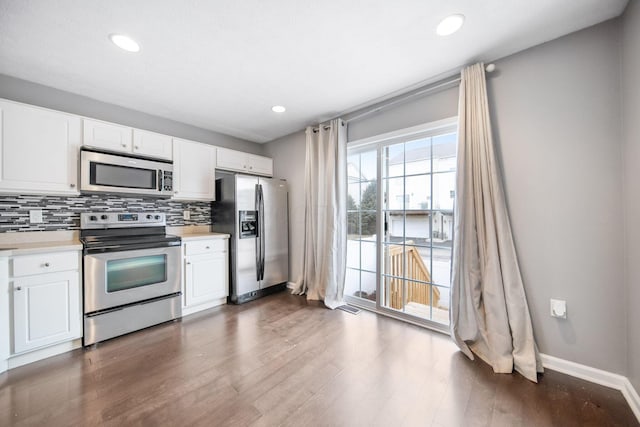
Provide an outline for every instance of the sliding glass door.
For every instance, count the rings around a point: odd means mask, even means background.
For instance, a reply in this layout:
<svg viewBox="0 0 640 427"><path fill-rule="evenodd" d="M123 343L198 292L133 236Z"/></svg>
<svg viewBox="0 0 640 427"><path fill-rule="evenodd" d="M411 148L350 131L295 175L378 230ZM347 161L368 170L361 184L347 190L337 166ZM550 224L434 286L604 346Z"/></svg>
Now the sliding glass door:
<svg viewBox="0 0 640 427"><path fill-rule="evenodd" d="M348 161L349 174L347 273L345 293L350 302L390 313L397 316L442 327L449 324L449 293L453 232L453 208L455 187L456 145L457 136L454 119L407 135L384 135L374 140L358 142L349 146Z"/></svg>

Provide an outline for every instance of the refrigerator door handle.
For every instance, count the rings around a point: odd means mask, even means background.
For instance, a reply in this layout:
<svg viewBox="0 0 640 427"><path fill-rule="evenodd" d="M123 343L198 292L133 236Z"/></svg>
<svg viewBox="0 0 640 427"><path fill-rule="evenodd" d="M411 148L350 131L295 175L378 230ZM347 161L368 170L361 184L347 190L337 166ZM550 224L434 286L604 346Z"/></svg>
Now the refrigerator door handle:
<svg viewBox="0 0 640 427"><path fill-rule="evenodd" d="M260 236L260 280L264 280L265 255L265 233L261 231ZM265 223L264 214L264 198L263 189L262 185L259 185L260 202L259 211L259 223L263 228ZM264 231L264 227L262 230Z"/></svg>
<svg viewBox="0 0 640 427"><path fill-rule="evenodd" d="M255 241L256 251L256 275L257 281L261 281L261 258L262 260L261 251L262 247L261 242L262 228L262 224L259 213L260 209L260 191L261 189L259 184L256 184L255 193L255 209L257 212L257 229Z"/></svg>

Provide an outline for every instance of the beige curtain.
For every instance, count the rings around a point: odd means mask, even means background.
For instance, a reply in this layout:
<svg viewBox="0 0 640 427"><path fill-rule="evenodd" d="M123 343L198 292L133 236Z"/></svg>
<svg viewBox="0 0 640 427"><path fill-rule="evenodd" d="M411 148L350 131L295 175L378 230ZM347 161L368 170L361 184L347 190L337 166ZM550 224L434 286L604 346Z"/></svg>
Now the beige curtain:
<svg viewBox="0 0 640 427"><path fill-rule="evenodd" d="M302 276L293 292L306 295L309 300L323 300L326 306L332 309L344 304L343 297L346 268L347 223L346 214L347 187L346 180L346 128L341 119L336 119L315 128L307 127L306 132L305 198L305 217L303 271Z"/></svg>
<svg viewBox="0 0 640 427"><path fill-rule="evenodd" d="M484 65L480 63L462 70L459 101L459 129L454 246L451 298L451 335L458 346L471 359L476 355L493 367L495 373L511 373L514 369L532 381L537 382L537 372L542 372L542 366L534 338L531 320L517 258L501 180L494 151L488 106Z"/></svg>

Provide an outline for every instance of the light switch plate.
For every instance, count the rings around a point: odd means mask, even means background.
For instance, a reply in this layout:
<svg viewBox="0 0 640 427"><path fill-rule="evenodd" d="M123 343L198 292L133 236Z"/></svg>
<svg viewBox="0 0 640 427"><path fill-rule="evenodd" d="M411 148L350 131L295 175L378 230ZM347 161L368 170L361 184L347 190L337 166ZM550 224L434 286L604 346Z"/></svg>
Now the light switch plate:
<svg viewBox="0 0 640 427"><path fill-rule="evenodd" d="M30 210L29 213L29 219L30 223L42 223L43 221L43 211L41 210Z"/></svg>

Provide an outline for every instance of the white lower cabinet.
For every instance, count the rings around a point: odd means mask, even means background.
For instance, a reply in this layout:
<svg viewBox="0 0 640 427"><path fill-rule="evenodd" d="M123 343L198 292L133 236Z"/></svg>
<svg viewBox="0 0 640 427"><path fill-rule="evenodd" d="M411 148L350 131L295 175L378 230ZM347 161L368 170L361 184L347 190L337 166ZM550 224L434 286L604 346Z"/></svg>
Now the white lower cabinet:
<svg viewBox="0 0 640 427"><path fill-rule="evenodd" d="M75 251L61 253L49 254L52 261L48 260L47 254L20 256L13 257L13 275L20 275L10 279L13 298L13 354L21 353L47 346L73 340L82 337L82 328L81 319L82 315L79 261L79 253ZM32 270L24 270L21 266L34 264ZM52 272L41 273L43 268ZM56 270L74 268L64 271Z"/></svg>
<svg viewBox="0 0 640 427"><path fill-rule="evenodd" d="M229 288L228 259L228 239L217 239L213 240L184 241L184 280L183 285L184 297L183 316L188 314L225 303Z"/></svg>

